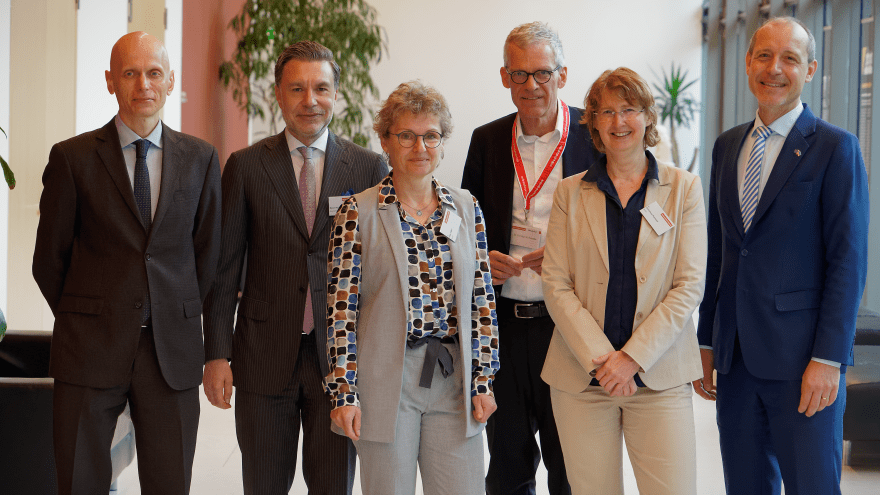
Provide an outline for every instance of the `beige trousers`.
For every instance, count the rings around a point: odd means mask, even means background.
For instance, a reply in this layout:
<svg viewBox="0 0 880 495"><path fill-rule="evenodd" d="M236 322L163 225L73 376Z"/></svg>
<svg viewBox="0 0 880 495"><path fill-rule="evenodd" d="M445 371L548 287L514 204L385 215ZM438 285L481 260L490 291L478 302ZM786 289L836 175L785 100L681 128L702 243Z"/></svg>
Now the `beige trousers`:
<svg viewBox="0 0 880 495"><path fill-rule="evenodd" d="M584 393L572 394L551 387L551 398L572 493L576 495L598 494L605 495L623 494L622 456L621 435L625 441L640 493L654 495L696 495L695 427L690 383L663 391L656 391L642 387L631 397L610 397L602 387L591 386Z"/></svg>

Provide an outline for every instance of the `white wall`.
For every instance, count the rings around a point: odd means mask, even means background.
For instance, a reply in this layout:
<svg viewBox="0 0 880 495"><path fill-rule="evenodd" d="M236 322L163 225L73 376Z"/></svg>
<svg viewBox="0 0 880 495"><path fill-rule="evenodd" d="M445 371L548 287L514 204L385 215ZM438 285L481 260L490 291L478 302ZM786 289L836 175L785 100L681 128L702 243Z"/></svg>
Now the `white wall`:
<svg viewBox="0 0 880 495"><path fill-rule="evenodd" d="M503 64L502 55L503 42L511 29L520 24L537 20L548 22L560 35L568 68L568 84L558 94L568 104L582 107L583 98L593 81L606 69L627 66L639 73L651 84L656 80L650 69L659 74L673 61L684 66L692 77L699 77L701 60L701 0L630 0L624 1L584 0L449 0L441 3L425 0L368 0L378 11L378 23L386 29L389 42L389 54L372 72L383 99L401 82L417 78L434 86L448 99L456 129L445 149L445 158L436 174L440 180L458 186L473 128L515 111L509 91L502 86L499 71ZM687 132L681 132L678 138L683 162L688 161L698 140L697 123ZM374 138L373 149L380 150L378 139ZM695 85L695 96L699 98L699 85Z"/></svg>
<svg viewBox="0 0 880 495"><path fill-rule="evenodd" d="M9 113L10 99L9 84L10 62L10 34L11 0L0 0L0 125L8 134L9 130ZM9 190L4 180L0 179L0 308L6 315L8 311L7 298L7 267L6 262L8 255L8 227L9 205ZM9 161L9 140L0 133L0 156ZM10 164L10 168L15 172L15 164Z"/></svg>
<svg viewBox="0 0 880 495"><path fill-rule="evenodd" d="M128 32L128 13L127 2L116 0L80 0L77 16L76 119L76 134L87 132L104 126L117 111L118 107L115 97L108 92L105 80L105 71L110 69L110 52L112 47L119 38Z"/></svg>

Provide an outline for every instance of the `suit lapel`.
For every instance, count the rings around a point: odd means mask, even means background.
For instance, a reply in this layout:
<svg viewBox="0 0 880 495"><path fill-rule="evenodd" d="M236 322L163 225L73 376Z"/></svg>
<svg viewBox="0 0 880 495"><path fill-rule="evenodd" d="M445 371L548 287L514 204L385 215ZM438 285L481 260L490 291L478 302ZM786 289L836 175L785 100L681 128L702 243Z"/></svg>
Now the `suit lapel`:
<svg viewBox="0 0 880 495"><path fill-rule="evenodd" d="M512 127L515 123L516 113L499 126L500 133L498 139L494 139L491 144L495 149L493 154L496 158L492 160L493 168L491 175L487 173L486 180L488 184L495 184L493 193L501 204L507 205L507 212L501 218L504 241L504 247L509 252L510 244L515 174L511 148Z"/></svg>
<svg viewBox="0 0 880 495"><path fill-rule="evenodd" d="M778 156L762 193L753 218L753 225L757 223L772 203L807 150L809 145L805 137L815 132L816 118L805 104L803 111L789 133ZM796 149L801 153L795 153Z"/></svg>
<svg viewBox="0 0 880 495"><path fill-rule="evenodd" d="M119 192L125 202L129 207L133 215L141 222L139 211L136 204L130 178L127 171L125 162L122 152L114 118L96 135L99 142L97 146L97 151L104 165L112 179L116 185Z"/></svg>
<svg viewBox="0 0 880 495"><path fill-rule="evenodd" d="M658 175L659 181L649 180L647 186L645 195L644 206L647 207L655 202L665 211L667 211L666 204L671 191L670 184L669 171L666 166L658 163ZM641 222L636 251L637 256L648 239L655 236L653 228L643 216Z"/></svg>
<svg viewBox="0 0 880 495"><path fill-rule="evenodd" d="M740 237L744 236L744 226L742 216L742 211L739 196L738 169L739 156L742 150L745 139L754 122L740 126L731 138L732 146L727 148L721 164L721 185L718 193L721 197L719 203L725 209L724 213L730 217L730 221L735 227Z"/></svg>
<svg viewBox="0 0 880 495"><path fill-rule="evenodd" d="M337 138L334 133L329 132L325 156L322 186L317 205L317 210L312 231L314 235L322 230L325 224L329 222L329 197L339 195L345 192L342 188L347 184L350 177L349 171L351 166L347 157L342 152L342 148L337 142Z"/></svg>
<svg viewBox="0 0 880 495"><path fill-rule="evenodd" d="M309 238L308 230L306 225L292 163L285 136L283 131L279 134L265 140L265 153L262 158L262 165L282 202L292 219L296 227L305 238Z"/></svg>
<svg viewBox="0 0 880 495"><path fill-rule="evenodd" d="M162 167L162 176L160 190L156 212L151 225L150 238L152 237L152 233L157 229L173 201L173 194L178 188L178 181L181 168L186 161L183 155L183 151L180 147L180 136L174 131L170 129L163 122L162 137L162 150L163 154Z"/></svg>
<svg viewBox="0 0 880 495"><path fill-rule="evenodd" d="M581 181L580 188L580 204L600 254L606 270L609 270L609 259L608 250L605 194L598 189L596 182L591 182Z"/></svg>

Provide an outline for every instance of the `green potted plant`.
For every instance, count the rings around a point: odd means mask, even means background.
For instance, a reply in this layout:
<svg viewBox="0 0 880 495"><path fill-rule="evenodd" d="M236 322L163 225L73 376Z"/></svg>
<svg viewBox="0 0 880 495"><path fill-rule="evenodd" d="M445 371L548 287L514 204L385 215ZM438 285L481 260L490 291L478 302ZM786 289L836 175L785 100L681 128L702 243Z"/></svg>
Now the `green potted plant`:
<svg viewBox="0 0 880 495"><path fill-rule="evenodd" d="M231 20L229 27L238 35L239 43L231 61L224 62L220 68L220 77L225 86L232 86L234 100L252 117L258 117L268 122L271 134L277 133L276 124L279 112L274 93L274 63L286 46L301 40L313 40L331 49L341 70L339 89L340 102L331 126L336 133L364 147L369 143L369 136L364 124L364 114L371 113L367 97L379 98L378 91L369 73L370 64L379 60L386 48L382 35L382 28L375 23L376 10L363 0L247 0L240 14Z"/></svg>
<svg viewBox="0 0 880 495"><path fill-rule="evenodd" d="M663 70L662 86L655 83L654 86L658 93L655 98L660 111L660 120L662 124L669 120L671 154L673 161L677 167L681 167L676 132L676 127L682 127L689 128L694 119L696 113L699 109L699 102L688 93L688 89L698 81L699 79L687 80L687 71L682 72L682 66L677 66L673 61L669 75ZM692 172L696 162L696 155L697 149L695 149L694 157L687 169Z"/></svg>

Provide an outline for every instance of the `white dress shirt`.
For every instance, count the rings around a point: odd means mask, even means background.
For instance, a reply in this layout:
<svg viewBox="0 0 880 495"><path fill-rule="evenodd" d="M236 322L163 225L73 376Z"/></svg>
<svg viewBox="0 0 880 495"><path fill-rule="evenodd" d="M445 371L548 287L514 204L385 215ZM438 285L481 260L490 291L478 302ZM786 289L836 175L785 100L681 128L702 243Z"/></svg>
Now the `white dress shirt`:
<svg viewBox="0 0 880 495"><path fill-rule="evenodd" d="M527 222L525 212L525 202L518 178L514 180L512 226L528 226L538 228L541 232L538 248L544 246L555 189L563 177L563 159L560 155L559 161L537 195L531 201ZM516 119L516 130L517 142L530 191L542 173L562 136L564 121L564 112L568 111L557 98L557 116L555 130L542 136L524 136L519 118ZM520 276L510 278L503 284L501 296L522 301L543 301L542 277L532 269L524 269ZM509 254L518 260L535 249L511 244Z"/></svg>

